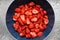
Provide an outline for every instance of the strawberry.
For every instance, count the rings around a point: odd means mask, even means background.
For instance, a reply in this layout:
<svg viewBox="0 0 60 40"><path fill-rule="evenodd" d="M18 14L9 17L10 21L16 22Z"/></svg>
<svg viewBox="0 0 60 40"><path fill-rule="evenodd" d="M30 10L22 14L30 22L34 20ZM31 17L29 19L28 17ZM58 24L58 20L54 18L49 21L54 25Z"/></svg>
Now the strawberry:
<svg viewBox="0 0 60 40"><path fill-rule="evenodd" d="M19 12L21 11L20 8L16 8L15 11L16 12L20 13Z"/></svg>
<svg viewBox="0 0 60 40"><path fill-rule="evenodd" d="M43 34L43 32L39 32L38 31L37 36L42 36Z"/></svg>
<svg viewBox="0 0 60 40"><path fill-rule="evenodd" d="M32 11L33 14L38 14L40 12L38 10L34 9Z"/></svg>
<svg viewBox="0 0 60 40"><path fill-rule="evenodd" d="M36 28L35 31L37 33L41 30Z"/></svg>
<svg viewBox="0 0 60 40"><path fill-rule="evenodd" d="M36 22L38 20L37 17L35 17L31 19L32 22Z"/></svg>
<svg viewBox="0 0 60 40"><path fill-rule="evenodd" d="M26 33L30 33L30 31L27 27L26 29Z"/></svg>
<svg viewBox="0 0 60 40"><path fill-rule="evenodd" d="M38 35L34 32L30 32L30 34L32 37L33 38L34 38Z"/></svg>
<svg viewBox="0 0 60 40"><path fill-rule="evenodd" d="M31 35L30 34L26 34L26 38L31 38Z"/></svg>
<svg viewBox="0 0 60 40"><path fill-rule="evenodd" d="M34 2L31 2L27 5L32 6L36 5L35 4Z"/></svg>
<svg viewBox="0 0 60 40"><path fill-rule="evenodd" d="M30 23L29 27L30 29L34 28L34 24L32 23Z"/></svg>

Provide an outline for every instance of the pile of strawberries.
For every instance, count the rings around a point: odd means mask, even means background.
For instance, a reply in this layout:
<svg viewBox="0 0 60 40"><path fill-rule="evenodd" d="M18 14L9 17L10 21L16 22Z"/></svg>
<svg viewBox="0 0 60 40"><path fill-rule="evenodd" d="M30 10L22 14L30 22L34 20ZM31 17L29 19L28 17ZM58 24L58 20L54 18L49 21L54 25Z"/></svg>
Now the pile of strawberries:
<svg viewBox="0 0 60 40"><path fill-rule="evenodd" d="M22 5L21 5L15 9L14 16L13 14L13 19L15 22L13 25L14 29L18 32L20 36L28 38L34 38L40 36L42 36L44 31L45 29L46 31L47 25L49 22L48 18L47 13L40 5L33 3L35 2L30 2L30 3Z"/></svg>

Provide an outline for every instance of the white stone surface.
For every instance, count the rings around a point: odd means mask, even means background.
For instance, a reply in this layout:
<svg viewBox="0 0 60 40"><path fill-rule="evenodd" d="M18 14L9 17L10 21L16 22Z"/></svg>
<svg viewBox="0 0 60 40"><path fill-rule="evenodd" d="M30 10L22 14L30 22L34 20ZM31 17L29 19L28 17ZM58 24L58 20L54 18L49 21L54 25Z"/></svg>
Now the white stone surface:
<svg viewBox="0 0 60 40"><path fill-rule="evenodd" d="M7 10L9 6L13 1L14 0L0 0L0 40L15 40L14 36L13 38L12 36L7 29L5 22L6 21L5 18ZM55 15L55 23L53 28L51 32L44 40L60 40L60 0L48 0L48 2L52 5Z"/></svg>

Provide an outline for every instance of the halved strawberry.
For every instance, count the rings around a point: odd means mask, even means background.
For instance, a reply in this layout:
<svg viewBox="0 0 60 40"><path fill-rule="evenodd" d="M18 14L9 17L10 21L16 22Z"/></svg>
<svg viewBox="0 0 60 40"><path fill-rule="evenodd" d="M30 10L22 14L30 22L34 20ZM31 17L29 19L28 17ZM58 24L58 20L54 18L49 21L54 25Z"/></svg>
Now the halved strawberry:
<svg viewBox="0 0 60 40"><path fill-rule="evenodd" d="M38 35L34 32L30 32L30 34L32 37L33 38L34 38Z"/></svg>
<svg viewBox="0 0 60 40"><path fill-rule="evenodd" d="M25 22L25 15L20 15L21 20L24 22Z"/></svg>
<svg viewBox="0 0 60 40"><path fill-rule="evenodd" d="M35 27L33 23L30 23L29 28L31 29Z"/></svg>
<svg viewBox="0 0 60 40"><path fill-rule="evenodd" d="M32 15L32 12L31 11L27 11L26 10L25 15L30 16L28 15Z"/></svg>
<svg viewBox="0 0 60 40"><path fill-rule="evenodd" d="M31 35L30 34L26 34L26 38L31 38Z"/></svg>
<svg viewBox="0 0 60 40"><path fill-rule="evenodd" d="M33 17L31 20L33 22L35 22L39 19L37 17Z"/></svg>
<svg viewBox="0 0 60 40"><path fill-rule="evenodd" d="M35 30L36 34L37 33L41 30L37 28Z"/></svg>
<svg viewBox="0 0 60 40"><path fill-rule="evenodd" d="M20 13L19 12L21 11L20 8L16 8L15 11L16 12Z"/></svg>
<svg viewBox="0 0 60 40"><path fill-rule="evenodd" d="M30 33L30 32L29 28L26 28L26 33Z"/></svg>
<svg viewBox="0 0 60 40"><path fill-rule="evenodd" d="M26 18L26 23L29 24L30 24L30 22L29 18Z"/></svg>
<svg viewBox="0 0 60 40"><path fill-rule="evenodd" d="M43 34L43 32L39 32L38 31L37 36L42 36Z"/></svg>
<svg viewBox="0 0 60 40"><path fill-rule="evenodd" d="M23 21L19 18L18 17L18 22L22 25L24 25Z"/></svg>
<svg viewBox="0 0 60 40"><path fill-rule="evenodd" d="M40 12L38 10L34 9L32 9L32 13L34 14L38 14Z"/></svg>
<svg viewBox="0 0 60 40"><path fill-rule="evenodd" d="M36 5L35 4L34 2L31 2L27 5L32 6Z"/></svg>

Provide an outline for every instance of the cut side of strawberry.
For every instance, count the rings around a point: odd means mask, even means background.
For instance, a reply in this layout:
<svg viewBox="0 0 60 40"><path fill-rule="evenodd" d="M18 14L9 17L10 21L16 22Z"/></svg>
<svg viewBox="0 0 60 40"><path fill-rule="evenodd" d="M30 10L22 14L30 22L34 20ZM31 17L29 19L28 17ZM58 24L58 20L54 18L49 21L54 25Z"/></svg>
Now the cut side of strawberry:
<svg viewBox="0 0 60 40"><path fill-rule="evenodd" d="M34 32L30 32L30 34L32 37L33 38L34 38L38 35Z"/></svg>
<svg viewBox="0 0 60 40"><path fill-rule="evenodd" d="M31 2L27 5L32 6L36 5L35 4L34 2Z"/></svg>
<svg viewBox="0 0 60 40"><path fill-rule="evenodd" d="M32 15L32 12L31 11L27 11L26 10L25 15L29 15L27 16Z"/></svg>
<svg viewBox="0 0 60 40"><path fill-rule="evenodd" d="M35 22L39 19L35 17L30 20L33 22Z"/></svg>
<svg viewBox="0 0 60 40"><path fill-rule="evenodd" d="M30 31L27 27L26 29L26 32L27 34L31 32Z"/></svg>
<svg viewBox="0 0 60 40"><path fill-rule="evenodd" d="M25 15L20 15L21 20L24 21L25 21Z"/></svg>
<svg viewBox="0 0 60 40"><path fill-rule="evenodd" d="M38 10L34 9L32 11L33 14L38 14L40 12Z"/></svg>
<svg viewBox="0 0 60 40"><path fill-rule="evenodd" d="M30 23L29 28L31 29L35 27L33 23Z"/></svg>
<svg viewBox="0 0 60 40"><path fill-rule="evenodd" d="M43 32L39 32L38 31L37 36L42 36L43 34Z"/></svg>
<svg viewBox="0 0 60 40"><path fill-rule="evenodd" d="M26 23L29 24L30 24L30 22L29 18L26 18Z"/></svg>

